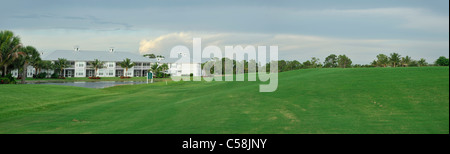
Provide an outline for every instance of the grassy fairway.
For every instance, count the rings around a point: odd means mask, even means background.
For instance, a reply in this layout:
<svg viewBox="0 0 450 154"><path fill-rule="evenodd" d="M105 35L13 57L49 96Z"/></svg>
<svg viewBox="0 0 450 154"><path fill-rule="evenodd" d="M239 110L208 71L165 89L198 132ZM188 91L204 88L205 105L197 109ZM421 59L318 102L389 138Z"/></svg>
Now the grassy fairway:
<svg viewBox="0 0 450 154"><path fill-rule="evenodd" d="M0 85L0 133L444 133L449 134L449 67L424 67L422 68L369 68L347 69L309 69L280 73L278 91L271 93L258 93L260 82L171 82L167 85L161 82L150 85L129 85L100 89L93 89L48 85Z"/></svg>

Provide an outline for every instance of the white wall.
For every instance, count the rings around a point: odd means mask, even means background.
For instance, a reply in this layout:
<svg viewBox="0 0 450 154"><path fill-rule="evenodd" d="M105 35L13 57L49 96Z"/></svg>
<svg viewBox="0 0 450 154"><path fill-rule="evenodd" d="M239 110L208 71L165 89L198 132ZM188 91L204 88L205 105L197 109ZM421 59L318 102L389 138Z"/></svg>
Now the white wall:
<svg viewBox="0 0 450 154"><path fill-rule="evenodd" d="M35 74L35 69L31 66L27 66L27 78L33 77L33 74ZM19 73L18 69L15 69L11 71L12 76L17 78L20 72Z"/></svg>
<svg viewBox="0 0 450 154"><path fill-rule="evenodd" d="M170 65L169 63L169 74L170 72L172 76L189 76L192 72L193 76L201 76L201 64L199 63L192 63L194 64L188 63L183 63L179 64L175 63L171 63Z"/></svg>
<svg viewBox="0 0 450 154"><path fill-rule="evenodd" d="M98 69L97 74L97 76L102 77L115 77L116 69L116 63L114 62L105 62L103 67L102 69Z"/></svg>
<svg viewBox="0 0 450 154"><path fill-rule="evenodd" d="M82 61L83 62L75 62L75 73L74 77L85 77L86 75L86 62Z"/></svg>

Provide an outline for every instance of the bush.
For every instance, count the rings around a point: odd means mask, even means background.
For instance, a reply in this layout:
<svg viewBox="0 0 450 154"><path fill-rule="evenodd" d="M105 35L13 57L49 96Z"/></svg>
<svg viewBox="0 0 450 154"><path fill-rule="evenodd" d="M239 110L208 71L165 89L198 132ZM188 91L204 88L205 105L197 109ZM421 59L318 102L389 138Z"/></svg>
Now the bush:
<svg viewBox="0 0 450 154"><path fill-rule="evenodd" d="M13 76L12 78L12 74L8 74L4 77L0 78L0 84L16 84L16 82L14 78Z"/></svg>
<svg viewBox="0 0 450 154"><path fill-rule="evenodd" d="M158 73L154 74L154 77L157 78L165 78L170 77L170 74L166 74L162 72L156 72Z"/></svg>
<svg viewBox="0 0 450 154"><path fill-rule="evenodd" d="M59 79L59 75L57 73L53 73L51 76L51 78L57 79L58 77Z"/></svg>
<svg viewBox="0 0 450 154"><path fill-rule="evenodd" d="M120 76L121 79L127 79L132 77L126 76Z"/></svg>
<svg viewBox="0 0 450 154"><path fill-rule="evenodd" d="M89 79L102 79L99 77L89 77Z"/></svg>
<svg viewBox="0 0 450 154"><path fill-rule="evenodd" d="M37 74L35 78L40 79L42 79L47 77L47 73L45 72L41 73L38 74L38 76Z"/></svg>

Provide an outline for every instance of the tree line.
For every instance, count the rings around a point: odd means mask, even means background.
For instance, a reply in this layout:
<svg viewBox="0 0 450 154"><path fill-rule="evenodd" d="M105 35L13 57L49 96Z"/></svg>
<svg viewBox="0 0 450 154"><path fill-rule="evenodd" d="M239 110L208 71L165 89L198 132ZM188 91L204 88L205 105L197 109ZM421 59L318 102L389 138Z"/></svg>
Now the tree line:
<svg viewBox="0 0 450 154"><path fill-rule="evenodd" d="M302 62L297 61L299 60L286 61L288 60L278 60L278 72L283 72L293 70L315 68L345 68L378 67L412 67L435 66L449 66L449 59L443 56L439 57L433 64L428 64L424 58L420 58L419 60L415 60L408 56L403 57L397 53L391 53L389 56L382 54L377 55L375 60L368 64L363 65L359 64L353 64L351 59L345 55L341 55L331 54L324 59L323 64L319 58L313 57L309 60ZM269 72L270 68L270 63L262 64L257 63L255 60L246 60L238 61L227 58L212 58L211 61L203 63L201 64L202 70L204 67L211 68L209 73L214 74L214 70L213 66L220 66L222 70L221 74L225 74L225 72L242 73L248 73L249 65L256 66L256 72L259 69L266 69L266 72ZM231 67L225 67L225 63L231 64ZM242 69L242 72L237 71Z"/></svg>

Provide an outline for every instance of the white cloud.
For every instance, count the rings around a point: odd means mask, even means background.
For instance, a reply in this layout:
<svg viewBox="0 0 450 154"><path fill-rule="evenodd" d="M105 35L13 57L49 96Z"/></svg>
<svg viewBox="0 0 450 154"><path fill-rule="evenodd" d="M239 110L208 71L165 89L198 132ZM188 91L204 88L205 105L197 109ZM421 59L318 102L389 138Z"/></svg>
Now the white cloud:
<svg viewBox="0 0 450 154"><path fill-rule="evenodd" d="M181 32L179 33L172 33L160 36L154 39L152 39L148 40L144 39L140 41L139 52L142 54L151 53L157 55L162 55L169 52L172 46L173 47L179 45L186 45L191 44L192 40L192 36L190 34Z"/></svg>

